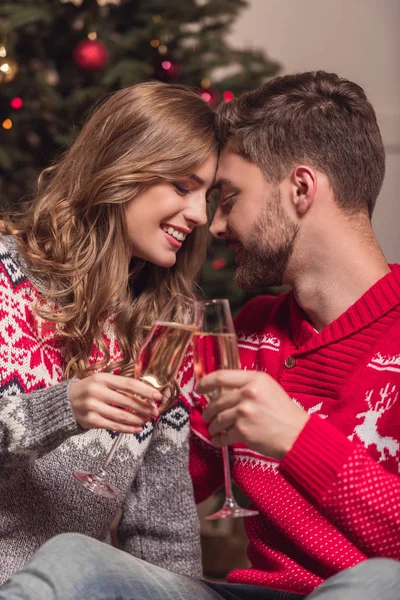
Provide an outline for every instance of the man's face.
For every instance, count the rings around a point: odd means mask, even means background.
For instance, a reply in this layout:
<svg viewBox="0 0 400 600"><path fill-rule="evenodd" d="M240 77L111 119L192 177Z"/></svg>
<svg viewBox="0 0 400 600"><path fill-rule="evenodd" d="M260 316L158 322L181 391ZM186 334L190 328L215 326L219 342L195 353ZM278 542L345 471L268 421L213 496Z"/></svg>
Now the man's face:
<svg viewBox="0 0 400 600"><path fill-rule="evenodd" d="M221 152L215 184L220 188L220 200L209 231L216 237L225 238L228 246L235 250L237 266L235 277L237 284L244 289L255 289L266 286L282 284L289 260L292 254L298 227L286 213L282 204L280 184L269 184L265 179L259 167L247 161L232 150L229 144Z"/></svg>

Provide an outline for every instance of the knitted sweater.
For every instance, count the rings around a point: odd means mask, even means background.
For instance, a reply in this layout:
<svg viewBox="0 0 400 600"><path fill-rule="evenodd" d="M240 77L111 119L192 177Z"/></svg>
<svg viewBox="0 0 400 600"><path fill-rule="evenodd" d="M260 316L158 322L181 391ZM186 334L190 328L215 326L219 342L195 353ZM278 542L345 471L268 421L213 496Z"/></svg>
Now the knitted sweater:
<svg viewBox="0 0 400 600"><path fill-rule="evenodd" d="M188 466L189 407L182 397L156 422L147 422L141 434L125 436L109 467L109 481L120 490L118 500L105 499L83 488L72 478L71 473L76 467L91 471L98 469L111 445L114 434L104 430L83 430L75 420L68 397L69 381L63 381L62 364L62 346L54 333L54 328L37 316L33 309L38 292L12 237L4 236L0 238L0 576L0 585L15 571L21 568L35 550L51 537L62 532L79 532L101 540L105 540L114 517L122 505L123 511L118 533L120 548L148 561L171 570L191 575L201 575L201 561L198 524ZM113 362L121 357L111 318L104 323L104 336ZM189 373L181 372L181 387L192 386Z"/></svg>
<svg viewBox="0 0 400 600"><path fill-rule="evenodd" d="M297 404L305 409L311 416L289 453L280 463L237 443L231 448L233 477L261 515L245 519L249 541L248 554L253 568L233 571L228 577L229 582L253 584L307 594L328 577L369 557L379 556L400 558L400 267L393 265L392 271L380 280L341 316L319 333L312 328L290 292L278 297L258 297L247 304L236 320L242 368L266 371L279 382ZM199 406L192 413L193 444L191 450L191 469L197 500L202 500L222 484L221 454L212 446Z"/></svg>

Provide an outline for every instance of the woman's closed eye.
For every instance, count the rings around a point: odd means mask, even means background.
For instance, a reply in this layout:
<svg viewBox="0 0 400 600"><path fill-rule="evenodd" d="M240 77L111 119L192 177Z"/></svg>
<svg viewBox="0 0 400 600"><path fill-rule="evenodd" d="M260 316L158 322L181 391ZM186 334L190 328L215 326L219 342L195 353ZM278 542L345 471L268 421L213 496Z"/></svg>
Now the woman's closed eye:
<svg viewBox="0 0 400 600"><path fill-rule="evenodd" d="M187 187L186 188L183 184L174 182L173 185L178 193L181 195L186 195L191 193L191 189Z"/></svg>

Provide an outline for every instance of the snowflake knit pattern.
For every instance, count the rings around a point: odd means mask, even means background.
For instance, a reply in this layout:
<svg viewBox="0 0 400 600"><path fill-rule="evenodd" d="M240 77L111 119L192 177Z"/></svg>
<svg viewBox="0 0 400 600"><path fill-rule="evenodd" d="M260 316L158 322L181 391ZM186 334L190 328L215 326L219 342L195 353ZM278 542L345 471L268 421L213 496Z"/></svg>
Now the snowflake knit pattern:
<svg viewBox="0 0 400 600"><path fill-rule="evenodd" d="M120 490L119 498L115 500L105 499L86 490L75 482L70 473L77 467L91 472L99 469L115 434L102 430L84 431L76 421L70 406L68 392L71 381L63 381L62 360L62 346L54 331L54 327L37 316L33 308L38 297L35 281L18 251L15 238L3 235L0 239L0 465L0 586L15 571L22 568L33 552L52 536L64 532L79 532L101 540L106 540L113 519L122 504L123 513L118 532L120 548L157 565L188 575L201 575L201 558L198 521L188 469L189 406L183 396L156 422L147 423L140 434L125 436L109 467L109 481ZM104 323L104 338L107 342L111 361L119 360L120 353L111 318ZM182 370L180 384L186 395L193 384L191 371Z"/></svg>
<svg viewBox="0 0 400 600"><path fill-rule="evenodd" d="M265 457L239 443L231 448L233 477L259 512L259 516L246 519L246 528L249 539L248 553L252 568L230 572L227 581L258 585L307 594L330 576L369 557L379 556L400 559L400 268L394 264L391 271L336 320L318 334L310 325L291 292L277 297L258 297L246 305L236 320L242 368L267 372L278 381L297 404L312 415L291 450L281 462ZM201 500L222 484L222 464L220 452L212 447L199 402L197 409L192 411L191 469L197 500Z"/></svg>

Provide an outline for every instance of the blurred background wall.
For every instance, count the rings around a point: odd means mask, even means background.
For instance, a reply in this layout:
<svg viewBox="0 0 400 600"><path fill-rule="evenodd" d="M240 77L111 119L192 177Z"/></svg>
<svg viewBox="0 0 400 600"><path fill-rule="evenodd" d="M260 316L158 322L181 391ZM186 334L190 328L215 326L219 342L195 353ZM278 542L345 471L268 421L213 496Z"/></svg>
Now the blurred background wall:
<svg viewBox="0 0 400 600"><path fill-rule="evenodd" d="M264 48L272 59L277 59L282 65L282 73L321 69L335 72L358 83L364 88L376 111L387 153L387 171L386 178L373 218L374 229L387 259L392 262L400 260L400 200L399 196L400 180L400 0L251 0L249 9L244 11L235 23L230 39L237 46L251 46Z"/></svg>

